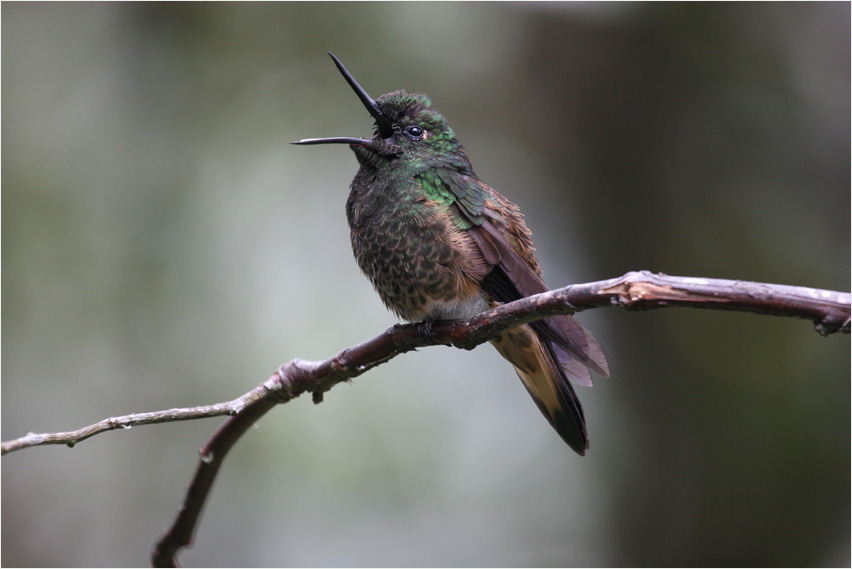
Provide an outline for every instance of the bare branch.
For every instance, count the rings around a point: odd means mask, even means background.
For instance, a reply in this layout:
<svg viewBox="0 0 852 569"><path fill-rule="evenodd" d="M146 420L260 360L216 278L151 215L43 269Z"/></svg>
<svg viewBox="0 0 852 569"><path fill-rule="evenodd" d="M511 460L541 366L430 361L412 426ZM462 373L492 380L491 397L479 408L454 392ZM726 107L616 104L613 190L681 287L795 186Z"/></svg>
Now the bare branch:
<svg viewBox="0 0 852 569"><path fill-rule="evenodd" d="M629 310L644 310L677 306L750 312L807 319L814 322L817 332L823 335L850 331L850 294L803 287L728 280L670 276L642 271L629 273L615 279L568 286L501 306L468 320L435 324L433 334L439 343L469 350L506 329L551 315L571 313L602 306L616 306ZM410 326L397 326L377 338L346 350L331 359L314 363L295 360L287 366L299 367L302 384L312 384L296 394L311 390L317 398L340 381L351 379L397 355L429 344ZM32 433L1 444L1 454L34 446L62 444L72 447L78 442L105 431L147 424L178 421L237 414L250 403L265 397L264 385L232 401L206 406L183 408L113 417L74 431L42 434Z"/></svg>
<svg viewBox="0 0 852 569"><path fill-rule="evenodd" d="M670 276L643 271L628 273L619 278L565 287L503 305L466 320L434 323L431 337L439 344L470 350L506 329L556 314L569 314L592 308L614 306L630 310L644 310L676 306L739 311L807 319L814 322L816 331L823 335L850 332L850 294L809 288L740 281ZM317 362L294 360L280 367L267 381L233 401L208 406L178 409L113 417L75 431L49 434L31 434L2 444L2 453L45 444L65 444L69 446L101 432L145 424L230 415L200 450L201 458L178 515L169 531L158 541L152 553L154 566L177 566L177 553L189 544L216 475L228 451L257 420L273 407L310 391L318 404L323 394L338 383L351 379L401 354L433 343L421 335L416 324L394 326L375 338L344 350L331 358Z"/></svg>

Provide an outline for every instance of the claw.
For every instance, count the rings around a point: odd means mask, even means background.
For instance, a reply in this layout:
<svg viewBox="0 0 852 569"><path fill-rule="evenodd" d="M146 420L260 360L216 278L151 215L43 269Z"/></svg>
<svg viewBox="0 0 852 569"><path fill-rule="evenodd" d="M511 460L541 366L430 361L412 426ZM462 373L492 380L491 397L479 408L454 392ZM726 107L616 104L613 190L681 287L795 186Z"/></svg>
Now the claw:
<svg viewBox="0 0 852 569"><path fill-rule="evenodd" d="M435 345L440 343L435 336L432 329L433 326L437 319L426 319L416 324L417 329L421 337L430 344Z"/></svg>

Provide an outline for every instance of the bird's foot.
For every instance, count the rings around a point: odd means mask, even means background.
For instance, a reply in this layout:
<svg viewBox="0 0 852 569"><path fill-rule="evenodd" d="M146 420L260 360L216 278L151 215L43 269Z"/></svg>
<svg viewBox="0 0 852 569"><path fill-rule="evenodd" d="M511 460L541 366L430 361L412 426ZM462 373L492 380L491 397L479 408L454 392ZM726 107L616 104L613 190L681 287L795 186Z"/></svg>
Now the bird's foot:
<svg viewBox="0 0 852 569"><path fill-rule="evenodd" d="M416 324L419 333L422 339L432 345L436 345L440 343L434 335L432 328L436 320L434 319L426 319Z"/></svg>

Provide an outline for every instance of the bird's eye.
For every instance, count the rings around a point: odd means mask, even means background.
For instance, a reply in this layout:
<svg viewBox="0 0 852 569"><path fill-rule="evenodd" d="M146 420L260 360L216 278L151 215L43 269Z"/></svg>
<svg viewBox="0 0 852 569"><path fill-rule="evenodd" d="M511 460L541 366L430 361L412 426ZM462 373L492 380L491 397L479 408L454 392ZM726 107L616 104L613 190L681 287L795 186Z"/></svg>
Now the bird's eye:
<svg viewBox="0 0 852 569"><path fill-rule="evenodd" d="M405 128L405 132L407 136L415 140L419 140L423 137L424 131L420 126L412 125Z"/></svg>

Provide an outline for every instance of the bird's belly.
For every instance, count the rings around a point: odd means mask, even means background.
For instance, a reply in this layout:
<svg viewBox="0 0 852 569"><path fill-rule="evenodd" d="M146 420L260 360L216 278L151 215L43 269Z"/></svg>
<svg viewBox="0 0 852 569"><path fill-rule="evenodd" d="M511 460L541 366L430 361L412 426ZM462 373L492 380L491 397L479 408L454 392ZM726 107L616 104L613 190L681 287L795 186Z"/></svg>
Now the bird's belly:
<svg viewBox="0 0 852 569"><path fill-rule="evenodd" d="M473 294L465 298L457 298L449 300L439 299L432 299L424 308L423 312L408 320L415 321L430 319L441 319L445 320L466 319L476 315L488 309L489 307L484 293L480 292L477 294Z"/></svg>
<svg viewBox="0 0 852 569"><path fill-rule="evenodd" d="M450 239L445 225L438 223L429 227L405 225L398 216L382 216L376 223L366 224L351 233L352 245L358 265L371 281L385 305L406 321L417 321L428 319L454 319L467 318L488 309L488 304L477 279L473 277L468 254Z"/></svg>

